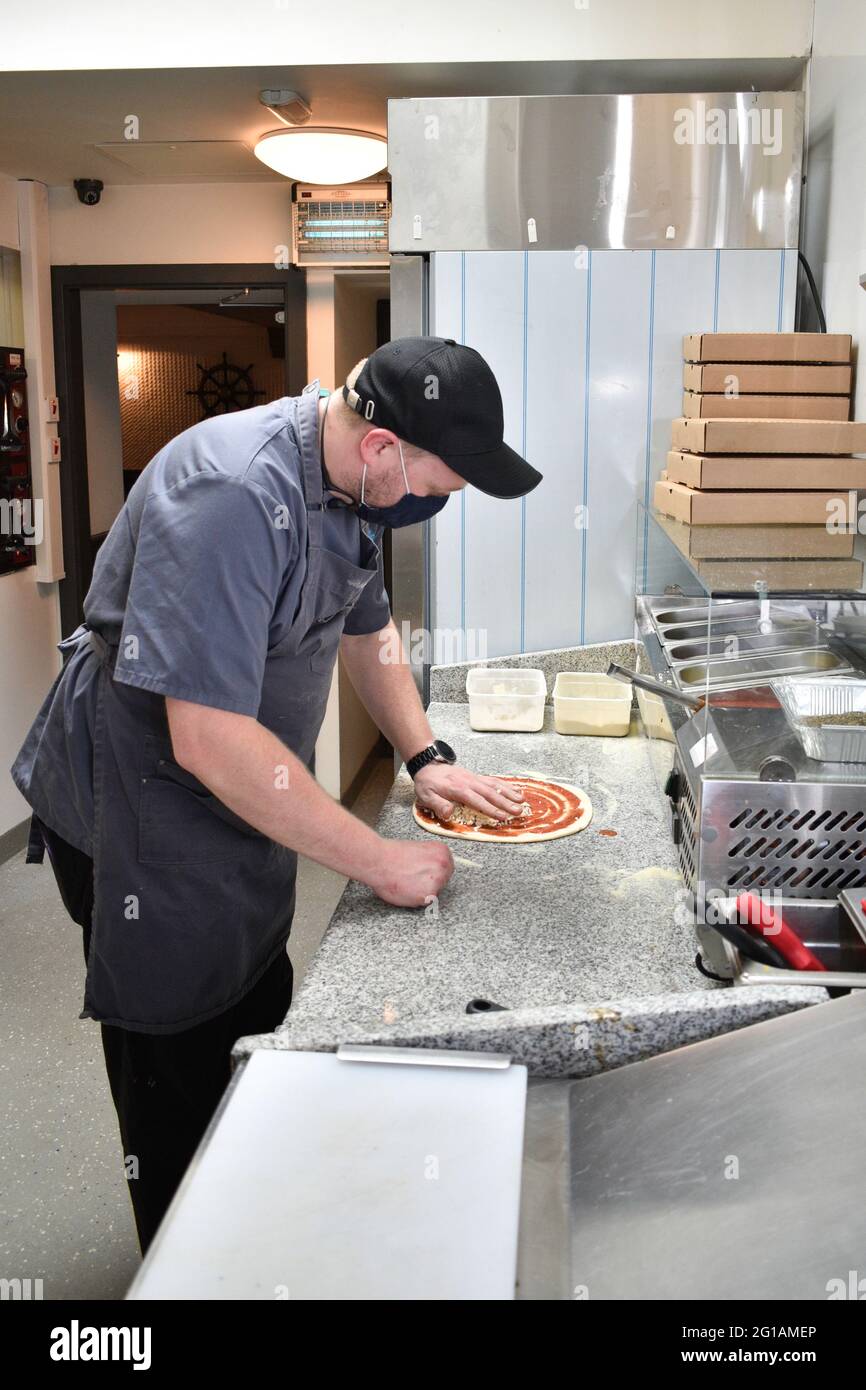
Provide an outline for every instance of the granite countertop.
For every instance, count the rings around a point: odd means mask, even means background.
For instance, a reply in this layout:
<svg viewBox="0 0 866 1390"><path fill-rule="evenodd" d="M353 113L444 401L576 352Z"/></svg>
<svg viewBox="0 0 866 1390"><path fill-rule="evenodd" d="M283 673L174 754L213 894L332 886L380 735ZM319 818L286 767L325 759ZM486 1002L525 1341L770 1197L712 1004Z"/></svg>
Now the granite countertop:
<svg viewBox="0 0 866 1390"><path fill-rule="evenodd" d="M587 1075L826 999L823 989L794 986L731 987L708 980L695 969L696 944L666 816L651 767L648 740L634 730L627 738L571 738L555 733L548 708L543 731L535 734L473 732L466 704L443 702L430 705L430 724L472 769L490 774L525 773L570 781L589 793L594 813L591 825L575 836L544 843L520 845L446 841L455 854L456 872L436 903L416 912L390 907L361 884L350 882L284 1024L273 1033L239 1040L236 1060L257 1047L330 1050L347 1041L504 1051L527 1063L534 1075ZM411 815L413 788L404 768L398 776L378 823L380 834L396 838L424 838ZM475 997L501 1004L505 1011L467 1016L466 1006Z"/></svg>

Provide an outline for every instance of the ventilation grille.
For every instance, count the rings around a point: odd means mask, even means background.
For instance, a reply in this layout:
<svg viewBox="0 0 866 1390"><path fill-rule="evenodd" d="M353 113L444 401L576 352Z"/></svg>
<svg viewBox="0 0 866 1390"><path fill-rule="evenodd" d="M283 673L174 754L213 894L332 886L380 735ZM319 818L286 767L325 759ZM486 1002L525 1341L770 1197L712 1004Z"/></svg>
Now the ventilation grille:
<svg viewBox="0 0 866 1390"><path fill-rule="evenodd" d="M749 807L741 809L728 823L729 836L726 852L728 863L726 884L729 889L763 888L784 889L790 894L801 896L834 896L846 887L866 881L866 808L853 809L849 806L843 809L804 810L782 807Z"/></svg>
<svg viewBox="0 0 866 1390"><path fill-rule="evenodd" d="M677 848L681 871L686 885L694 890L696 886L697 876L697 856L696 852L698 815L697 806L690 785L683 774L680 779L681 792L678 807L680 814L680 840Z"/></svg>

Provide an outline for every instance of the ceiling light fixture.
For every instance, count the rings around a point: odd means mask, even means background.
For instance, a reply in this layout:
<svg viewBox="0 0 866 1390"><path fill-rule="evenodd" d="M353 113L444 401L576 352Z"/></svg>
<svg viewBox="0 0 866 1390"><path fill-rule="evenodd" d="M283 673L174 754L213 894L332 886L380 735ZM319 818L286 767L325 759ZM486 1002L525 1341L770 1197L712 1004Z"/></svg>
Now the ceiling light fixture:
<svg viewBox="0 0 866 1390"><path fill-rule="evenodd" d="M324 185L350 184L365 179L383 169L387 163L387 142L385 137L371 132L343 128L299 126L266 132L255 144L254 153L258 159L281 175L300 182Z"/></svg>

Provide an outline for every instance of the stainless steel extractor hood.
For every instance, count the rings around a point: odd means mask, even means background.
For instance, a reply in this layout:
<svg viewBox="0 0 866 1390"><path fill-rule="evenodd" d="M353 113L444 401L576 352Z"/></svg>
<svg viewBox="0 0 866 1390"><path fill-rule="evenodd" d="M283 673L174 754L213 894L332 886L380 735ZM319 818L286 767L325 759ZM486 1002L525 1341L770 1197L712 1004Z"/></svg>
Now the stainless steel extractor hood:
<svg viewBox="0 0 866 1390"><path fill-rule="evenodd" d="M389 101L389 165L394 191L389 243L392 252L499 250L746 248L779 249L797 246L803 139L803 94L798 92L718 92L714 93L508 97L415 98Z"/></svg>

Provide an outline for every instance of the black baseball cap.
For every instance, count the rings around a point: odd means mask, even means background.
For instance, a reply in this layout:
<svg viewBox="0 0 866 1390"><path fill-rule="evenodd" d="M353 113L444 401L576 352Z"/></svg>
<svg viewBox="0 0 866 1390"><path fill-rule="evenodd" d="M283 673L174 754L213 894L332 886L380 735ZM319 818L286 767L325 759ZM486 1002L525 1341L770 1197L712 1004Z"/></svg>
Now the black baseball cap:
<svg viewBox="0 0 866 1390"><path fill-rule="evenodd" d="M500 390L490 367L478 352L451 339L429 336L397 338L374 351L367 359L353 387L343 386L343 395L348 404L374 427L389 429L405 441L441 458L451 469L483 493L502 499L522 497L538 485L543 476L503 441L503 408Z"/></svg>

